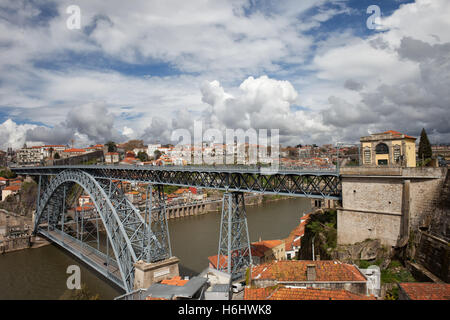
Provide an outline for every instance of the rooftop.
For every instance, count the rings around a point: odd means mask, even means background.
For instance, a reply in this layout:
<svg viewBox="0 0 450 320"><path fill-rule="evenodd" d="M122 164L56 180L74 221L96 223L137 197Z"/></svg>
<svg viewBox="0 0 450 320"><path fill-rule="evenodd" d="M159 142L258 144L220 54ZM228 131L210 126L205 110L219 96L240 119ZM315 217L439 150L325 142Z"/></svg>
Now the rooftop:
<svg viewBox="0 0 450 320"><path fill-rule="evenodd" d="M343 263L339 261L327 260L316 261L304 260L283 260L266 263L252 268L252 280L258 280L269 279L273 280L290 282L291 281L308 281L306 272L308 265L315 265L316 277L316 282L335 282L339 281L360 282L366 282L367 280L364 275L360 272L356 266Z"/></svg>
<svg viewBox="0 0 450 320"><path fill-rule="evenodd" d="M284 241L280 240L261 240L263 241L253 242L251 245L252 255L261 257L264 256L264 253L269 250L274 248L284 243Z"/></svg>
<svg viewBox="0 0 450 320"><path fill-rule="evenodd" d="M177 286L183 286L190 280L182 280L180 276L176 276L170 279L166 279L161 281L161 285L162 284Z"/></svg>
<svg viewBox="0 0 450 320"><path fill-rule="evenodd" d="M314 289L311 288L307 289L300 288L270 287L265 288L245 288L244 296L244 300L375 300L375 297L355 294L345 290L336 290Z"/></svg>
<svg viewBox="0 0 450 320"><path fill-rule="evenodd" d="M361 137L360 141L367 141L383 139L411 139L416 140L416 138L393 130L389 130L384 132L371 134L370 136Z"/></svg>
<svg viewBox="0 0 450 320"><path fill-rule="evenodd" d="M450 300L450 284L428 283L400 283L399 285L400 289L407 295L409 299L414 300Z"/></svg>
<svg viewBox="0 0 450 320"><path fill-rule="evenodd" d="M218 267L218 255L213 255L215 256L209 256L208 259L212 266L217 269ZM221 255L221 259L223 268L227 268L228 266L228 256L224 255Z"/></svg>
<svg viewBox="0 0 450 320"><path fill-rule="evenodd" d="M9 187L5 187L3 190L18 191L20 190L20 186L7 186Z"/></svg>
<svg viewBox="0 0 450 320"><path fill-rule="evenodd" d="M62 152L70 153L77 152L83 152L84 154L85 150L86 149L69 148L71 149L67 149Z"/></svg>

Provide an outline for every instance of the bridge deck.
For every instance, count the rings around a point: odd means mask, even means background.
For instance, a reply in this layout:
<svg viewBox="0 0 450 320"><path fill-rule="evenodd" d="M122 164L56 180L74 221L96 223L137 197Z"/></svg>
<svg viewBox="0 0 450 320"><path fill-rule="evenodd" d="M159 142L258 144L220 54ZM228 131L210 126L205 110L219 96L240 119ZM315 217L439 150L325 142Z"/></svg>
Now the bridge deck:
<svg viewBox="0 0 450 320"><path fill-rule="evenodd" d="M52 166L30 167L14 167L10 169L20 175L56 175L65 170L80 170L89 174L96 179L102 179L170 185L214 189L226 191L249 192L315 198L324 198L337 200L341 199L341 188L339 172L334 169L325 169L317 170L279 167L274 169L252 167L228 166L219 167L209 166L145 166L123 165L79 165L77 166Z"/></svg>
<svg viewBox="0 0 450 320"><path fill-rule="evenodd" d="M107 265L107 259L105 254L87 245L65 233L64 234L59 230L52 230L48 231L45 229L39 229L39 233L68 251L110 280L120 287L124 289L124 287L119 268L115 260L111 258L108 259L109 263Z"/></svg>

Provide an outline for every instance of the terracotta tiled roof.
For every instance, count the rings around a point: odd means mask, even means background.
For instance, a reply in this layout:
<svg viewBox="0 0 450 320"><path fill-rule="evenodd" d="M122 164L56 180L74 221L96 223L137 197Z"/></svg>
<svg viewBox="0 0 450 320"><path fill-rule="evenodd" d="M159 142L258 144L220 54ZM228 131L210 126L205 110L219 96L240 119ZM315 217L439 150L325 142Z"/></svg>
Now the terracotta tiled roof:
<svg viewBox="0 0 450 320"><path fill-rule="evenodd" d="M254 256L263 257L265 252L273 248L282 244L284 240L262 240L264 241L254 242L251 244L252 256Z"/></svg>
<svg viewBox="0 0 450 320"><path fill-rule="evenodd" d="M208 257L208 259L212 266L217 269L218 267L218 255L216 255ZM228 256L224 255L221 255L221 259L222 267L227 268L228 266Z"/></svg>
<svg viewBox="0 0 450 320"><path fill-rule="evenodd" d="M308 222L310 215L311 214L308 214L302 217L301 216L301 221L299 225L292 230L290 234L285 240L285 251L291 251L293 250L293 246L300 246L301 237L304 235L305 231L305 227ZM296 240L294 239L299 238Z"/></svg>
<svg viewBox="0 0 450 320"><path fill-rule="evenodd" d="M308 265L313 263L316 267L316 281L334 282L337 281L357 281L366 282L367 280L359 270L354 266L349 264L345 264L338 261L328 260L317 261L303 260L285 260L281 261L276 261L259 265L252 269L252 279L258 280L261 279L271 279L279 281L307 281L306 270Z"/></svg>
<svg viewBox="0 0 450 320"><path fill-rule="evenodd" d="M176 276L170 279L166 279L161 281L161 284L171 285L178 286L183 286L190 280L182 280L180 276Z"/></svg>
<svg viewBox="0 0 450 320"><path fill-rule="evenodd" d="M85 152L85 149L69 148L71 149L67 149L62 152L72 153L77 152L75 153L81 152Z"/></svg>
<svg viewBox="0 0 450 320"><path fill-rule="evenodd" d="M450 284L428 283L400 283L399 286L406 294L411 300L450 300Z"/></svg>
<svg viewBox="0 0 450 320"><path fill-rule="evenodd" d="M375 297L355 294L345 290L336 290L314 289L311 288L307 289L299 288L269 287L267 288L245 288L244 295L244 300L375 300Z"/></svg>
<svg viewBox="0 0 450 320"><path fill-rule="evenodd" d="M20 190L20 186L7 186L9 187L5 187L3 190L18 191Z"/></svg>
<svg viewBox="0 0 450 320"><path fill-rule="evenodd" d="M382 132L386 134L391 134L395 136L399 136L403 135L406 137L404 138L415 139L417 138L404 134L403 134L397 131L391 130L387 130L389 131Z"/></svg>
<svg viewBox="0 0 450 320"><path fill-rule="evenodd" d="M190 191L189 190L188 188L180 188L175 191L173 192L176 194L186 193Z"/></svg>
<svg viewBox="0 0 450 320"><path fill-rule="evenodd" d="M0 177L0 181L7 181L9 180L3 177Z"/></svg>

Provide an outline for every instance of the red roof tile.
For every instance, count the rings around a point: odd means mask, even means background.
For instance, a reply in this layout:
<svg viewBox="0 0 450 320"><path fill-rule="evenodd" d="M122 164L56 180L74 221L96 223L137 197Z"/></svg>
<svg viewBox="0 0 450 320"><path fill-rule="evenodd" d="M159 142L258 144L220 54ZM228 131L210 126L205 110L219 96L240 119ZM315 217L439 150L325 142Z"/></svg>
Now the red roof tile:
<svg viewBox="0 0 450 320"><path fill-rule="evenodd" d="M171 285L178 286L183 286L190 280L182 280L180 276L176 276L170 279L166 279L161 281L161 284Z"/></svg>
<svg viewBox="0 0 450 320"><path fill-rule="evenodd" d="M9 187L5 187L3 190L18 191L20 190L20 186L7 186Z"/></svg>
<svg viewBox="0 0 450 320"><path fill-rule="evenodd" d="M69 148L71 149L67 149L62 152L73 153L85 152L85 149Z"/></svg>
<svg viewBox="0 0 450 320"><path fill-rule="evenodd" d="M389 133L395 136L399 136L404 135L406 139L407 138L412 139L416 139L415 137L409 136L405 134L403 134L397 131L391 130L389 130L382 133L389 134Z"/></svg>
<svg viewBox="0 0 450 320"><path fill-rule="evenodd" d="M218 255L216 255L208 257L208 259L212 266L217 269L218 267ZM221 263L223 268L227 268L228 266L228 256L224 255L221 255L220 261Z"/></svg>
<svg viewBox="0 0 450 320"><path fill-rule="evenodd" d="M306 271L309 264L314 264L316 267L316 281L327 281L331 282L338 281L358 281L365 282L367 281L363 274L354 266L349 264L345 264L338 261L328 260L315 261L303 260L283 260L281 261L276 261L259 265L252 269L252 279L258 280L261 279L271 279L279 281L307 281Z"/></svg>
<svg viewBox="0 0 450 320"><path fill-rule="evenodd" d="M450 284L428 283L400 283L399 286L406 294L411 300L450 300Z"/></svg>
<svg viewBox="0 0 450 320"><path fill-rule="evenodd" d="M308 288L310 289L296 288L272 287L266 288L245 288L244 295L244 300L375 300L375 297L355 294L345 290L329 290Z"/></svg>

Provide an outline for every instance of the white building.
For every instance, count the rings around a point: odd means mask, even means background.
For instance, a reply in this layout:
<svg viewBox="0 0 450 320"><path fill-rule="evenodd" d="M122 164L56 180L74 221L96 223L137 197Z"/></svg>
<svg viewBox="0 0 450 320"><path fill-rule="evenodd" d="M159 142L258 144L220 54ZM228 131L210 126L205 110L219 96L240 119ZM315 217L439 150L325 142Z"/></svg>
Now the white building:
<svg viewBox="0 0 450 320"><path fill-rule="evenodd" d="M35 165L40 164L44 157L40 147L32 147L30 148L23 148L18 150L17 153L17 160L18 164L23 165Z"/></svg>
<svg viewBox="0 0 450 320"><path fill-rule="evenodd" d="M54 157L57 152L61 157L63 151L67 149L67 146L63 145L46 145L41 147L41 152L43 153L43 157L46 158L51 156ZM50 151L53 150L53 152Z"/></svg>
<svg viewBox="0 0 450 320"><path fill-rule="evenodd" d="M115 152L109 152L105 154L105 162L109 164L111 164L118 163L120 159L119 158L119 153Z"/></svg>
<svg viewBox="0 0 450 320"><path fill-rule="evenodd" d="M147 153L149 157L154 157L154 153L155 151L160 149L161 148L161 144L149 144L147 148Z"/></svg>

